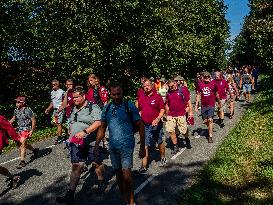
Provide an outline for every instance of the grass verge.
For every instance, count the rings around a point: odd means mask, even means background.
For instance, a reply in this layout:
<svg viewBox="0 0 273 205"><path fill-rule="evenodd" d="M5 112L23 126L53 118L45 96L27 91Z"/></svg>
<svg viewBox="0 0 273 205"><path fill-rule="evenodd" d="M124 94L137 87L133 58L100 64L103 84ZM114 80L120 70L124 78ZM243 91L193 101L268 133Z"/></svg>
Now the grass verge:
<svg viewBox="0 0 273 205"><path fill-rule="evenodd" d="M56 129L55 127L53 128L42 128L44 129L34 131L33 135L28 139L28 142L32 143L35 142L40 141L42 140L56 135ZM7 152L15 148L16 146L16 145L11 139L10 142L9 146L4 149L3 152Z"/></svg>
<svg viewBox="0 0 273 205"><path fill-rule="evenodd" d="M208 163L189 189L182 193L178 204L185 205L195 205L204 204L208 205L237 204L249 205L262 204L273 204L273 194L272 190L273 180L273 77L264 77L261 81L261 91L255 101L245 113L241 120L229 134L224 141L219 147L214 156Z"/></svg>

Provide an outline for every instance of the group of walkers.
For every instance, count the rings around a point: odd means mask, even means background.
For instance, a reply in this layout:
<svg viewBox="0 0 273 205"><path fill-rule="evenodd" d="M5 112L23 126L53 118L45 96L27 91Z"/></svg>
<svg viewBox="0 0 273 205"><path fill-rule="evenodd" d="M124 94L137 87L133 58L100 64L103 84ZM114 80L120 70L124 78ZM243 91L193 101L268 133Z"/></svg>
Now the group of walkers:
<svg viewBox="0 0 273 205"><path fill-rule="evenodd" d="M52 80L51 102L45 111L46 115L52 112L51 122L57 126L57 137L55 141L56 145L64 141L69 150L72 167L68 189L64 195L56 198L59 203L73 204L75 191L82 173L90 163L93 166L98 179L98 192L103 193L106 187L103 162L106 146L110 156L112 167L115 171L118 186L125 204L135 205L132 176L133 156L135 145L135 133L138 132L140 145L138 154L141 161L141 166L138 174L146 174L148 170L150 153L152 149L158 149L160 156L159 166L163 167L168 163L165 155L164 130L169 134L171 143L171 152L174 156L179 152L178 139L179 133L184 135L187 150L192 148L189 136L189 125L194 125L194 110L198 113L200 108L203 122L208 127L207 143L213 143L213 120L215 111L217 112L219 125L222 129L224 125L224 113L229 107L229 118L232 119L234 112L234 103L241 98L241 88L247 104L250 100L251 89L256 89L258 73L254 68L251 73L249 66L243 66L241 70L234 69L224 73L217 71L212 73L206 72L198 73L193 85L195 89L195 105L192 101L191 94L183 77L177 76L167 81L164 77L148 78L141 78L142 87L138 89L136 103L124 98L123 92L124 86L118 82L111 82L108 90L100 84L99 78L92 73L88 78L88 92L84 90L83 86L75 86L72 79L66 80L65 85L67 90L63 91L58 80ZM15 110L12 119L8 122L6 118L0 116L0 128L1 140L0 146L1 150L7 143L8 134L17 143L20 150L20 162L17 168L20 169L26 166L25 157L26 149L32 150L34 160L38 155L40 150L27 143L27 139L31 136L35 128L35 116L31 108L26 107L26 97L17 97ZM20 179L18 176L14 176L5 168L0 166L0 173L9 177L14 188ZM17 121L17 133L12 126L12 122Z"/></svg>

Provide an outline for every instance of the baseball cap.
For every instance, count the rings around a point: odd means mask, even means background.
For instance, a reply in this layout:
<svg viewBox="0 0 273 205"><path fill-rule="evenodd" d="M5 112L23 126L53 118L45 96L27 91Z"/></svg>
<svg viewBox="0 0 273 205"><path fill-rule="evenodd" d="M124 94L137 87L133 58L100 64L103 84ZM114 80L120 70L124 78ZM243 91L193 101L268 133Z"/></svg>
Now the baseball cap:
<svg viewBox="0 0 273 205"><path fill-rule="evenodd" d="M207 72L203 72L203 76L206 77L210 77L212 75L210 73L206 71Z"/></svg>
<svg viewBox="0 0 273 205"><path fill-rule="evenodd" d="M25 97L19 96L14 100L17 102L19 102L24 103L26 99Z"/></svg>
<svg viewBox="0 0 273 205"><path fill-rule="evenodd" d="M184 81L184 78L181 76L179 75L175 77L174 80L179 81Z"/></svg>

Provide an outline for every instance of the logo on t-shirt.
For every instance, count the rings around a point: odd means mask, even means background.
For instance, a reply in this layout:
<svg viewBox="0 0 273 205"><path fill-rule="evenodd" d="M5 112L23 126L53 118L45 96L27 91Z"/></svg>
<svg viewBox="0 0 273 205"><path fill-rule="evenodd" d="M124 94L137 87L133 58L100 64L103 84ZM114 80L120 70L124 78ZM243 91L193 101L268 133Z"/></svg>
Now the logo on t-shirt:
<svg viewBox="0 0 273 205"><path fill-rule="evenodd" d="M211 91L209 87L204 87L202 90L204 96L210 96L211 95Z"/></svg>

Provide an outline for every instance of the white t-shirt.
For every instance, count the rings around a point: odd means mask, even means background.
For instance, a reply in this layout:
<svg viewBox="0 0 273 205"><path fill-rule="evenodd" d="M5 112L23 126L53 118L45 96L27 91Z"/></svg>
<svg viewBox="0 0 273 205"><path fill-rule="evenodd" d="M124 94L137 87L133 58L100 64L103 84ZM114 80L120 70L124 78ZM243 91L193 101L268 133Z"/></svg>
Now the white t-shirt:
<svg viewBox="0 0 273 205"><path fill-rule="evenodd" d="M53 104L53 109L57 109L61 106L63 98L65 92L61 89L57 89L59 90L52 90L51 93L51 100Z"/></svg>

